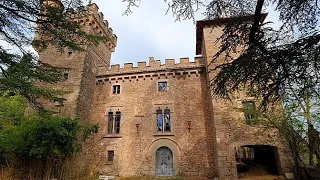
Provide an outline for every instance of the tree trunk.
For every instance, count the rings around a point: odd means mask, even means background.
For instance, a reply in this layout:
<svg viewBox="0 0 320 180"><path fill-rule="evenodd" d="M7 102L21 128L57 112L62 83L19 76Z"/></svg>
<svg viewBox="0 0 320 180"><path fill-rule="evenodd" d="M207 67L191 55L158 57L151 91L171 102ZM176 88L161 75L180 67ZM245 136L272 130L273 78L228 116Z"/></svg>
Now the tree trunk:
<svg viewBox="0 0 320 180"><path fill-rule="evenodd" d="M308 136L309 146L309 164L310 166L314 166L315 165L314 160L314 151L313 147L314 148L312 144L313 138L311 133L310 132L310 128L312 124L311 122L310 111L310 98L308 95L305 101L307 103L305 104L306 106L304 114L305 118L307 122L308 128L308 133L307 131Z"/></svg>

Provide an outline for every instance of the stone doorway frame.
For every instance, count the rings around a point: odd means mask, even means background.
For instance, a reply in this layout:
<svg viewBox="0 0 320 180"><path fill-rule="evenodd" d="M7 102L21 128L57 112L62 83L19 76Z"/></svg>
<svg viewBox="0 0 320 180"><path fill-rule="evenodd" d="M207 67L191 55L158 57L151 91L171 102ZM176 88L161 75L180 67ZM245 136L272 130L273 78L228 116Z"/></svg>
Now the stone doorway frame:
<svg viewBox="0 0 320 180"><path fill-rule="evenodd" d="M233 177L238 177L238 174L236 168L235 150L235 147L246 146L260 146L258 145L266 146L270 146L274 148L275 150L274 155L276 159L277 169L278 167L278 173L283 175L285 173L292 172L289 164L291 159L289 154L286 154L286 148L283 144L283 143L276 142L274 143L263 143L256 141L242 141L238 142L235 142L230 144L229 149L229 158L232 158L234 163L232 163L232 167L229 168L235 169L232 172Z"/></svg>
<svg viewBox="0 0 320 180"><path fill-rule="evenodd" d="M173 161L174 157L173 159L173 154L170 148L166 147L167 146L163 146L159 148L156 152L156 176L161 176L167 177L174 176L175 172L174 173ZM171 166L172 169L171 169L173 173L172 175L159 175L159 174L157 175L157 169L158 171L157 167L158 166L159 169L160 167L158 165L160 164L158 164L160 161L161 160L157 158L161 158L161 154L160 156L161 151L164 151L167 150L169 154L169 158L170 156L172 160L171 159L171 163L168 164L170 164L169 167Z"/></svg>
<svg viewBox="0 0 320 180"><path fill-rule="evenodd" d="M282 171L280 160L278 147L273 145L263 144L258 144L252 145L244 144L246 145L238 146L239 147L251 147L256 148L261 147L259 148L268 147L272 149L270 149L274 157L276 169L277 169L277 174L282 174L282 173L281 169ZM234 151L235 155L237 154ZM255 156L254 159L256 158ZM237 174L238 176L238 171Z"/></svg>
<svg viewBox="0 0 320 180"><path fill-rule="evenodd" d="M168 138L160 138L155 140L154 140L149 147L147 157L151 157L150 168L151 166L150 174L148 175L154 176L156 173L156 153L158 149L162 147L166 147L170 149L173 155L173 161L174 175L179 175L180 172L179 165L178 163L181 156L181 153L180 148L177 143L173 140Z"/></svg>

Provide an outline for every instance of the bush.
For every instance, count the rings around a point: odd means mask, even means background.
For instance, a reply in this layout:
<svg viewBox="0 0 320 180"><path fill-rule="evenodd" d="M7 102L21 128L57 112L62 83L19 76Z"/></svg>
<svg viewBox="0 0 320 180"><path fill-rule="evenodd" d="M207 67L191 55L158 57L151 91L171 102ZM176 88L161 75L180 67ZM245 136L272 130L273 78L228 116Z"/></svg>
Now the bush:
<svg viewBox="0 0 320 180"><path fill-rule="evenodd" d="M15 125L8 126L1 131L0 132L0 151L8 155L14 155L20 158L32 159L55 158L64 158L73 154L79 151L80 147L78 140L78 135L81 130L80 122L76 119L56 117L47 116L43 117L39 116L22 120L21 124L17 126Z"/></svg>
<svg viewBox="0 0 320 180"><path fill-rule="evenodd" d="M80 151L82 142L86 140L92 133L97 133L98 129L98 125L82 125L79 119L73 119L69 117L59 117L48 114L44 114L40 115L32 112L30 115L25 115L24 110L26 109L27 105L22 97L17 95L13 96L0 96L0 165L20 168L24 169L25 173L30 175L31 168L37 169L37 177L43 178L45 175L48 168L55 174L63 163L63 161L71 157ZM49 176L51 176L51 171Z"/></svg>

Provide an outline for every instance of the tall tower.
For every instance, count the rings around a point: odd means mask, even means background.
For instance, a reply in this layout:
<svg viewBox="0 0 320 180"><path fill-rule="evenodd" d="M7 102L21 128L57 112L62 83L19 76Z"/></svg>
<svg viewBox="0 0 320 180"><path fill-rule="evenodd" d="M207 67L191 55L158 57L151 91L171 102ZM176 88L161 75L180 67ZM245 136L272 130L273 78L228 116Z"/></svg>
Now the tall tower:
<svg viewBox="0 0 320 180"><path fill-rule="evenodd" d="M62 67L70 69L63 73L64 81L51 85L51 88L64 91L67 93L62 97L66 100L63 102L46 102L44 105L51 110L61 115L65 115L73 117L78 117L84 121L88 121L90 117L91 107L93 99L93 94L95 81L95 77L100 69L105 69L110 67L111 54L115 49L117 40L117 36L113 33L112 29L108 27L108 22L104 18L102 13L98 12L98 8L96 4L91 4L84 16L83 13L73 12L69 11L72 13L70 20L81 24L83 28L87 33L104 36L108 38L108 41L104 41L95 46L91 45L83 46L84 51L73 51L69 49L65 49L61 52L57 51L57 48L49 45L46 49L41 50L37 49L41 63L46 63L56 67ZM62 3L58 0L48 0L43 2L44 4L64 8ZM36 38L47 38L39 33L36 34Z"/></svg>
<svg viewBox="0 0 320 180"><path fill-rule="evenodd" d="M217 98L212 98L208 106L208 114L210 114L211 120L214 143L214 166L220 179L238 179L235 155L235 146L242 146L248 144L252 145L255 144L263 144L265 139L266 140L270 139L269 135L265 132L258 136L255 132L261 132L257 129L246 124L244 119L241 117L244 115L233 110L243 108L241 103L248 98L245 93L238 92L232 97L231 101L227 101ZM226 24L231 23L236 20L239 21L243 19L253 19L253 15L249 15L251 16L239 17L223 18L217 19L197 21L197 38L196 51L197 55L202 55L205 63L206 71L208 72L207 77L207 84L210 84L211 82L216 76L219 70L214 69L218 66L225 63L224 54L221 54L218 58L213 61L214 56L218 52L222 42L219 39L222 34ZM259 21L262 23L266 17L267 14L262 14ZM237 57L241 54L233 53L230 56Z"/></svg>

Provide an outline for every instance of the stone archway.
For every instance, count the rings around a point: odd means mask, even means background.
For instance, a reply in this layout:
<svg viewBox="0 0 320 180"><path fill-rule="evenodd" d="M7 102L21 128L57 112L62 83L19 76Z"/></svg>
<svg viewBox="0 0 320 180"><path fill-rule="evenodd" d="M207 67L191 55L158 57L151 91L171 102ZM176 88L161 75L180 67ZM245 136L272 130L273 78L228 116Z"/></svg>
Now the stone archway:
<svg viewBox="0 0 320 180"><path fill-rule="evenodd" d="M149 165L150 165L149 175L153 175L152 176L156 175L156 168L157 152L160 148L165 147L166 147L171 150L172 155L173 173L173 175L175 175L179 174L180 171L178 163L181 156L180 149L176 142L174 140L167 138L159 138L152 142L148 149L148 152L147 157L151 160Z"/></svg>
<svg viewBox="0 0 320 180"><path fill-rule="evenodd" d="M171 150L167 147L160 147L156 152L156 176L172 176L174 175L173 160L173 154Z"/></svg>

